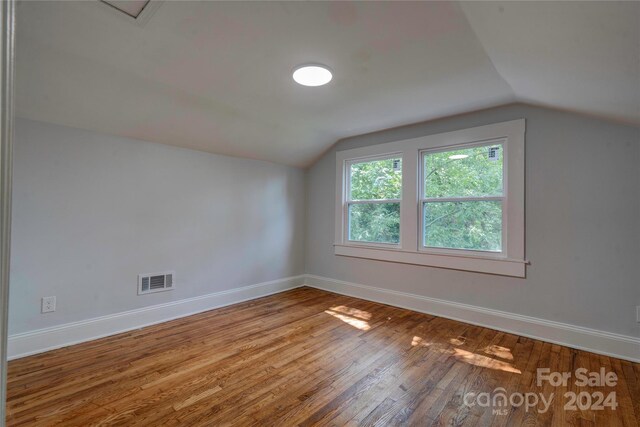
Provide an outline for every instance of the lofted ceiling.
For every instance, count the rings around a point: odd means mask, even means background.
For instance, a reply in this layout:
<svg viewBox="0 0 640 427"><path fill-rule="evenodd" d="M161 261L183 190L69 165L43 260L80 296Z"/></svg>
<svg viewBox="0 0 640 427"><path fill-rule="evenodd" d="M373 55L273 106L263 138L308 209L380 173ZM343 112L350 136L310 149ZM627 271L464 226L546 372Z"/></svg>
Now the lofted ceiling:
<svg viewBox="0 0 640 427"><path fill-rule="evenodd" d="M160 2L142 24L98 0L79 2L53 1L17 3L16 106L18 116L102 132L223 154L267 160L302 167L311 163L339 138L517 101L522 101L582 112L640 125L640 3L400 2ZM295 66L310 62L327 64L334 72L334 79L325 87L302 87L292 81L291 73Z"/></svg>
<svg viewBox="0 0 640 427"><path fill-rule="evenodd" d="M640 2L581 2L559 1L542 3L530 2L464 2L461 7L497 71L511 87L517 100L547 106L593 114L640 126Z"/></svg>

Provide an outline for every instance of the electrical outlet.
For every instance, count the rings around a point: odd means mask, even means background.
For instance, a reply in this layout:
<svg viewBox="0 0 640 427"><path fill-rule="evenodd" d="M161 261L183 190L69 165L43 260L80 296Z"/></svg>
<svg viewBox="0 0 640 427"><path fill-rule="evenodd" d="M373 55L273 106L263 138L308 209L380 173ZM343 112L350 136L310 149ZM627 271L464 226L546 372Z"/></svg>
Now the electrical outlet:
<svg viewBox="0 0 640 427"><path fill-rule="evenodd" d="M41 311L42 313L53 312L56 310L56 297L54 296L50 296L48 297L44 297L42 298Z"/></svg>

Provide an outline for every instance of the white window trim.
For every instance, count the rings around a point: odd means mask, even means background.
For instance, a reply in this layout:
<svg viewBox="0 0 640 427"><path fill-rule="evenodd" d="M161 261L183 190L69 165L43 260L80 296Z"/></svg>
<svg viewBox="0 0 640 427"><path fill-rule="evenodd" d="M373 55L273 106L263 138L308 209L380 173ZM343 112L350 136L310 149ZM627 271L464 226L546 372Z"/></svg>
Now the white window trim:
<svg viewBox="0 0 640 427"><path fill-rule="evenodd" d="M339 255L402 263L422 265L519 277L525 277L525 197L525 119L510 121L445 133L336 152L335 254ZM500 140L503 144L504 184L503 205L503 249L501 253L423 247L421 236L421 173L422 152L450 148L461 145L481 144ZM397 246L348 241L348 225L345 204L347 200L348 181L347 166L355 160L383 158L390 156L402 156L402 195L400 210L400 242Z"/></svg>

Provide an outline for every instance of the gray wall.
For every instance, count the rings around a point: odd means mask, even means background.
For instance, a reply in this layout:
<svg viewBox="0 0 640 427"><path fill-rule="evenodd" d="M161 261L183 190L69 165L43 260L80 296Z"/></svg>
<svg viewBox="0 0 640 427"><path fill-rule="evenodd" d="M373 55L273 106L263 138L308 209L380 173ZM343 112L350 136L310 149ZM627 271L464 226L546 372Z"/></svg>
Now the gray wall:
<svg viewBox="0 0 640 427"><path fill-rule="evenodd" d="M635 306L640 304L640 288L637 270L640 265L640 129L613 124L581 116L522 105L513 105L347 139L338 143L305 173L299 170L269 163L221 156L20 119L16 122L10 315L10 330L13 334L299 274L307 273L464 303L633 336L640 336L640 326L635 320ZM333 251L335 187L335 151L525 117L527 121L526 225L526 256L532 263L523 279L334 256ZM137 273L176 270L177 287L174 291L136 296ZM40 297L57 295L57 312L40 315Z"/></svg>
<svg viewBox="0 0 640 427"><path fill-rule="evenodd" d="M152 143L108 136L49 124L18 119L16 125L14 175L10 312L10 333L17 333L243 286L304 273L304 172L298 169L257 161L227 157ZM158 272L176 270L176 287L173 291L137 296L137 274ZM40 297L57 295L57 309L55 313L40 314Z"/></svg>
<svg viewBox="0 0 640 427"><path fill-rule="evenodd" d="M640 129L613 124L581 116L522 105L513 105L351 138L341 141L321 158L307 173L306 273L515 313L632 336L640 336L640 325L636 321L635 307L640 302ZM335 256L333 250L335 189L335 151L516 119L526 118L526 257L531 263L524 279Z"/></svg>

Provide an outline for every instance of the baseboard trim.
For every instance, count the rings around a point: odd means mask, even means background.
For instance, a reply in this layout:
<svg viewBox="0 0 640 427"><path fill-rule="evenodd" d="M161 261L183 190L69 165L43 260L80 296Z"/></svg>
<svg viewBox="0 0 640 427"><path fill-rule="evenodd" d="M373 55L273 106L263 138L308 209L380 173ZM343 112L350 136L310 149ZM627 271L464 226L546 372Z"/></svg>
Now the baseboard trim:
<svg viewBox="0 0 640 427"><path fill-rule="evenodd" d="M401 292L307 274L305 278L305 285L319 289L412 310L519 335L569 347L640 363L640 338L591 329L558 322L454 302Z"/></svg>
<svg viewBox="0 0 640 427"><path fill-rule="evenodd" d="M306 286L447 318L578 349L640 363L640 338L622 335L501 311L360 284L307 274L285 278L148 307L12 335L8 338L8 359L11 360L156 324L218 308L278 293L302 286Z"/></svg>
<svg viewBox="0 0 640 427"><path fill-rule="evenodd" d="M35 354L128 331L222 307L278 293L303 286L305 275L299 275L205 295L113 314L85 320L12 335L8 339L8 359L11 360Z"/></svg>

